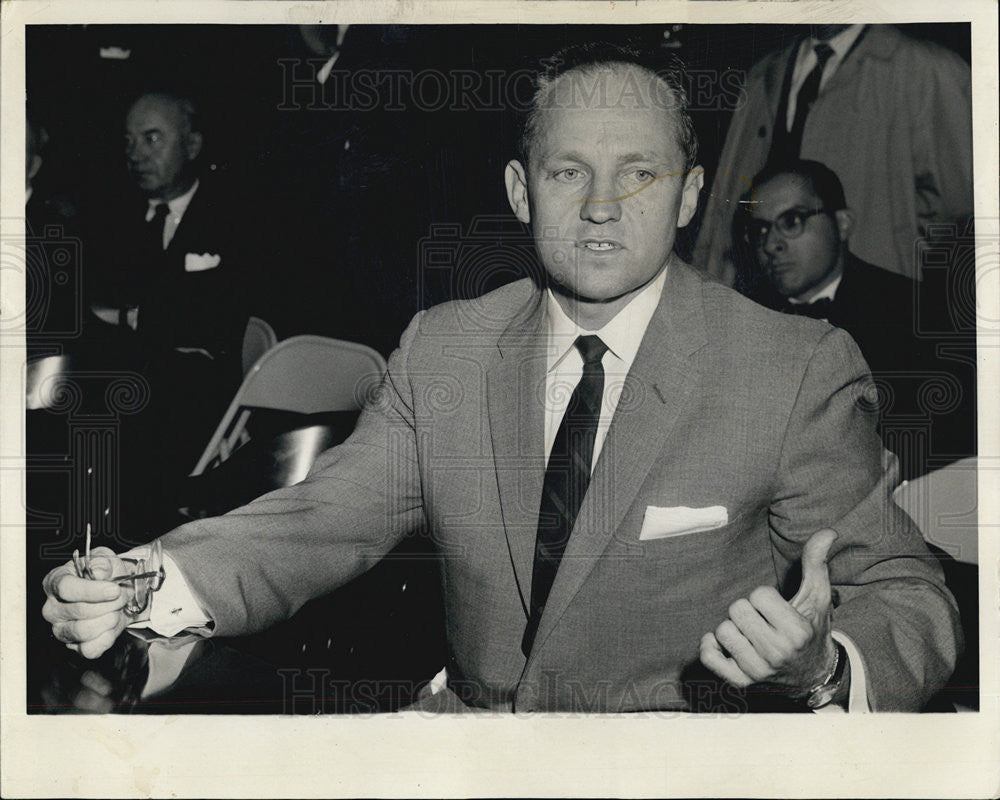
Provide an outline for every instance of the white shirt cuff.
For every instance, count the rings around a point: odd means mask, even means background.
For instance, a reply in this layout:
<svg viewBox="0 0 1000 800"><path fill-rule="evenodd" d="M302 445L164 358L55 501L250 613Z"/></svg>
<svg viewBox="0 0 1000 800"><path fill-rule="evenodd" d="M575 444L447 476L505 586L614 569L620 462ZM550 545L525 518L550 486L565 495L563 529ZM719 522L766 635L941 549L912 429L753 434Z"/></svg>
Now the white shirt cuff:
<svg viewBox="0 0 1000 800"><path fill-rule="evenodd" d="M171 637L189 628L202 635L211 635L211 620L202 610L193 593L176 564L166 552L163 553L164 580L160 589L151 595L150 618L146 620L132 623L130 629L148 628L160 636ZM149 547L142 547L123 553L122 558L148 558Z"/></svg>
<svg viewBox="0 0 1000 800"><path fill-rule="evenodd" d="M867 681L861 654L852 640L845 634L839 631L832 631L832 638L843 646L847 654L851 672L851 679L847 709L833 703L816 710L819 713L870 713L871 709L867 694Z"/></svg>

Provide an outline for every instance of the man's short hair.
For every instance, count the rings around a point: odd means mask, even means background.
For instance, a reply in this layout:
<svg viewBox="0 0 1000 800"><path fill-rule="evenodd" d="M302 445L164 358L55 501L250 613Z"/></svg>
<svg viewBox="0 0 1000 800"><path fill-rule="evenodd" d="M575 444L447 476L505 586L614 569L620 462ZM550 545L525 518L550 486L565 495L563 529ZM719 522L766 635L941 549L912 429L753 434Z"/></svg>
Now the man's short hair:
<svg viewBox="0 0 1000 800"><path fill-rule="evenodd" d="M550 89L557 78L573 70L589 73L612 66L630 66L637 67L657 78L670 93L673 102L669 108L674 114L674 122L679 144L684 155L686 172L697 164L697 140L689 111L684 67L676 56L665 60L662 55L632 47L603 42L595 42L564 47L543 61L541 70L534 75L531 99L524 111L520 135L517 145L517 157L527 168L531 152L538 136L539 113Z"/></svg>
<svg viewBox="0 0 1000 800"><path fill-rule="evenodd" d="M187 127L187 132L202 132L202 121L197 102L191 95L171 90L161 90L157 89L143 91L132 98L128 106L129 110L142 98L155 98L169 103L175 107L181 115Z"/></svg>
<svg viewBox="0 0 1000 800"><path fill-rule="evenodd" d="M747 199L752 199L758 187L779 176L788 175L800 178L819 199L826 211L831 212L847 208L846 198L842 184L837 175L823 163L812 160L799 159L797 160L781 161L768 165L753 178L751 188L747 195Z"/></svg>

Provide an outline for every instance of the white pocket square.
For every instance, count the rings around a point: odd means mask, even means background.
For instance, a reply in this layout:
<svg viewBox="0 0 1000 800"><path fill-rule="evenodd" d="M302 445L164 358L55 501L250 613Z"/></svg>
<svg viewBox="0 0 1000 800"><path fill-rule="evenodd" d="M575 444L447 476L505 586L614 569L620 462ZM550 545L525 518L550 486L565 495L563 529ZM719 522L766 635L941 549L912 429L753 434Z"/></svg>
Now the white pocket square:
<svg viewBox="0 0 1000 800"><path fill-rule="evenodd" d="M186 272L195 272L208 270L217 267L221 262L221 256L216 254L202 253L204 254L186 253L184 267Z"/></svg>
<svg viewBox="0 0 1000 800"><path fill-rule="evenodd" d="M646 541L710 530L724 526L728 523L728 513L726 507L716 506L693 508L684 506L674 507L665 507L647 506L640 534L639 541Z"/></svg>

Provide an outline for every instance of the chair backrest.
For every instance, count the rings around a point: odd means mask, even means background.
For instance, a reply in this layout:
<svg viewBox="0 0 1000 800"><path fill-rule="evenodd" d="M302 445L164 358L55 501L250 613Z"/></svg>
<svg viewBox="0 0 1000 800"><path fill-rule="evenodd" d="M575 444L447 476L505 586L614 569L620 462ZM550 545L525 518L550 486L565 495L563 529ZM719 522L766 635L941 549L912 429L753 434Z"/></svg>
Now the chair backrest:
<svg viewBox="0 0 1000 800"><path fill-rule="evenodd" d="M926 541L942 549L957 561L969 564L978 564L978 458L969 457L901 484L893 493L893 499L912 519L921 531Z"/></svg>
<svg viewBox="0 0 1000 800"><path fill-rule="evenodd" d="M252 408L278 409L306 414L360 409L380 382L386 370L386 362L376 350L360 344L312 335L290 337L270 348L250 369L191 475L199 475L217 458L225 460L244 431Z"/></svg>
<svg viewBox="0 0 1000 800"><path fill-rule="evenodd" d="M242 345L242 371L245 376L262 355L277 343L277 336L270 324L260 318L251 316L248 321Z"/></svg>

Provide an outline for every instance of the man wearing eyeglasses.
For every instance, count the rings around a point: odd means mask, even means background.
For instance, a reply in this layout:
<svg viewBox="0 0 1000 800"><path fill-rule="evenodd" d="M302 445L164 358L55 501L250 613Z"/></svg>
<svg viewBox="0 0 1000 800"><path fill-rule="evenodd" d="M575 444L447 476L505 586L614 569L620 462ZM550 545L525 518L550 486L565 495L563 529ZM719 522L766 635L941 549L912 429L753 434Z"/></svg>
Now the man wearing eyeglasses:
<svg viewBox="0 0 1000 800"><path fill-rule="evenodd" d="M900 437L891 419L928 417L929 410L920 406L920 382L927 379L952 382L951 377L958 375L960 407L934 420L931 452L968 455L971 451L974 432L955 427L970 428L974 421L973 391L959 364L935 358L932 340L920 336L916 311L918 298L916 282L863 261L849 251L849 239L856 221L838 176L824 164L810 160L797 160L769 167L757 175L742 203L745 210L743 232L745 244L752 250L760 270L747 292L753 299L775 310L824 320L847 331L856 340L878 383L889 391L889 426L884 413L882 433L886 446L899 455L904 479L925 471L924 453L906 453L903 444L911 437Z"/></svg>
<svg viewBox="0 0 1000 800"><path fill-rule="evenodd" d="M848 208L841 183L833 171L817 161L801 160L769 168L759 173L742 204L748 213L743 232L745 240L755 253L761 272L752 291L754 298L775 309L826 320L848 330L860 345L871 365L872 357L857 336L867 327L861 324L867 316L859 306L859 300L866 306L876 298L882 327L898 327L913 319L914 282L862 261L848 251L848 241L855 222L854 212Z"/></svg>

